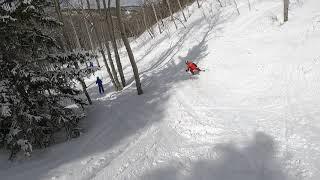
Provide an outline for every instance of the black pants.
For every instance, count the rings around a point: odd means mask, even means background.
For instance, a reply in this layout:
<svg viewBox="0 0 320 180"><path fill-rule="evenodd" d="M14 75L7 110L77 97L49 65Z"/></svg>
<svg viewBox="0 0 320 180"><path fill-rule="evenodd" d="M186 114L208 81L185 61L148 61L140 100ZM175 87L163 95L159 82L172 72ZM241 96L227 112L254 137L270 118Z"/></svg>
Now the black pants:
<svg viewBox="0 0 320 180"><path fill-rule="evenodd" d="M100 94L104 93L104 90L103 85L99 85L99 92Z"/></svg>

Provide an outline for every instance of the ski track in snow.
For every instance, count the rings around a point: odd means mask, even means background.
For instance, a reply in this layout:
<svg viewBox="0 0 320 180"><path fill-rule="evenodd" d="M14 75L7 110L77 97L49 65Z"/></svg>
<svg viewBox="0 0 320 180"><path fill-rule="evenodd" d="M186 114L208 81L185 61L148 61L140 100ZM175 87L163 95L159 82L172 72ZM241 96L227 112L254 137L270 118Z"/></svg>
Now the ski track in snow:
<svg viewBox="0 0 320 180"><path fill-rule="evenodd" d="M164 33L152 40L147 38L146 33L132 43L138 65L145 94L137 97L133 79L128 79L128 86L120 93L112 92L100 97L93 86L90 92L95 99L95 106L89 109L88 117L82 124L87 130L81 137L70 142L56 145L41 152L35 152L35 156L26 161L3 165L5 170L0 170L0 177L7 179L118 179L136 179L165 180L182 179L254 180L319 180L320 176L320 55L316 47L320 45L319 4L318 0L306 0L299 6L292 5L289 22L283 25L273 18L281 19L282 4L276 0L252 2L252 11L248 12L246 0L239 0L240 16L236 16L234 6L223 7L218 11L216 2L202 1L202 9L198 9L196 3L189 7L191 13L185 29L181 27L175 32L172 23L168 27L172 34ZM190 76L184 72L184 60L195 60L202 67L207 70L198 76ZM126 77L132 76L128 60L122 48L121 53ZM96 72L106 81L106 73ZM93 76L88 82L95 81Z"/></svg>

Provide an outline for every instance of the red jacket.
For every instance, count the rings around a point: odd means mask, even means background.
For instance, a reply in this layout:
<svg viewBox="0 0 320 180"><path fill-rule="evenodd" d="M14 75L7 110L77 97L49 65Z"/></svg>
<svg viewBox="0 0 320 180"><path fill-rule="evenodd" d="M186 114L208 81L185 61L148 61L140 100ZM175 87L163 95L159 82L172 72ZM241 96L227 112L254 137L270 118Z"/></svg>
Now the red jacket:
<svg viewBox="0 0 320 180"><path fill-rule="evenodd" d="M200 70L195 63L191 62L187 62L187 70L192 71L190 72L194 72L196 70L200 71Z"/></svg>

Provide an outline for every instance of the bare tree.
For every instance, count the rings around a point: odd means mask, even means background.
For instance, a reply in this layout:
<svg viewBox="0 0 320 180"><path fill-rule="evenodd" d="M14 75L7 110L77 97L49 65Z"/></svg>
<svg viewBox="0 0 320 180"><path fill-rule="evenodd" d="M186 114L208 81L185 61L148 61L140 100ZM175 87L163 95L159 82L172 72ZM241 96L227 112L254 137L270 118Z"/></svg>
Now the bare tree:
<svg viewBox="0 0 320 180"><path fill-rule="evenodd" d="M176 28L177 29L178 29L177 25L174 19L173 15L169 1L170 0L166 0L166 2L168 6L169 12L170 12L171 20L173 21Z"/></svg>
<svg viewBox="0 0 320 180"><path fill-rule="evenodd" d="M82 17L85 25L86 31L86 32L88 36L90 47L92 52L94 52L94 47L92 37L91 32L89 27L87 18L85 16L85 11L84 7L83 2L84 1L80 0L82 12L83 16ZM98 58L96 58L96 62L98 67L101 67L99 62Z"/></svg>
<svg viewBox="0 0 320 180"><path fill-rule="evenodd" d="M162 26L164 26L163 18L162 13L161 9L162 10L161 6L162 7L164 6L159 4L158 4L160 11L159 13L160 19Z"/></svg>
<svg viewBox="0 0 320 180"><path fill-rule="evenodd" d="M136 27L140 33L141 32L142 32L141 28L142 30L141 25L141 24L139 20L137 19L139 18L135 18L136 26Z"/></svg>
<svg viewBox="0 0 320 180"><path fill-rule="evenodd" d="M200 0L196 0L197 2L198 8L200 8L201 7L199 1Z"/></svg>
<svg viewBox="0 0 320 180"><path fill-rule="evenodd" d="M78 79L82 87L83 91L85 94L90 105L91 103L92 105L92 101L90 96L88 92L87 93L87 88L85 83L83 79L80 76ZM61 22L63 22L63 17L61 11L60 5L58 0L54 0L55 9L59 20ZM65 31L65 26L62 27L62 32L65 39L68 39L67 33ZM76 69L79 69L78 63L76 61L74 64ZM71 51L71 47L67 47L70 49ZM64 51L66 51L65 49L64 47ZM79 44L80 46L80 43Z"/></svg>
<svg viewBox="0 0 320 180"><path fill-rule="evenodd" d="M251 5L250 0L247 0L249 9L250 12L251 10Z"/></svg>
<svg viewBox="0 0 320 180"><path fill-rule="evenodd" d="M73 31L73 33L75 37L76 44L76 48L81 49L81 46L80 42L79 37L74 24L73 21L71 13L69 11L68 15L69 14L70 23Z"/></svg>
<svg viewBox="0 0 320 180"><path fill-rule="evenodd" d="M234 3L237 11L238 15L240 15L240 13L237 2L235 1L237 0L233 0Z"/></svg>
<svg viewBox="0 0 320 180"><path fill-rule="evenodd" d="M160 23L158 19L155 7L153 2L150 2L150 3L152 7L153 12L156 20L157 25L158 25L159 32L161 35L162 32L160 27Z"/></svg>
<svg viewBox="0 0 320 180"><path fill-rule="evenodd" d="M100 50L101 55L102 53L103 60L107 70L109 76L116 90L120 89L119 88L117 85L117 84L112 74L109 66L106 59L105 53L103 49L102 42L96 27L95 25L96 24L92 22L93 29L95 33L96 37L98 41L98 43ZM91 10L89 0L86 0L89 11ZM93 19L92 15L91 14L91 13L88 14L92 17L90 18Z"/></svg>
<svg viewBox="0 0 320 180"><path fill-rule="evenodd" d="M220 5L220 7L223 7L221 0L217 0ZM248 0L248 1L249 1L250 0Z"/></svg>
<svg viewBox="0 0 320 180"><path fill-rule="evenodd" d="M106 20L107 18L108 29L110 37L111 43L114 53L116 61L117 66L119 73L122 85L124 88L126 85L126 81L124 75L122 66L121 62L117 45L115 37L115 33L114 29L115 29L112 17L111 10L111 2L112 1L108 0L108 7L106 12L107 14ZM105 0L101 0L104 2L104 7L106 10Z"/></svg>
<svg viewBox="0 0 320 180"><path fill-rule="evenodd" d="M133 71L136 84L136 86L138 94L139 95L143 94L143 91L141 85L138 69L135 61L133 53L128 40L126 36L126 35L122 22L120 8L120 0L116 0L116 12L120 31L122 40L123 40L125 46L128 54L129 58Z"/></svg>
<svg viewBox="0 0 320 180"><path fill-rule="evenodd" d="M289 4L289 0L283 0L284 8L284 22L287 22L288 20L288 16Z"/></svg>
<svg viewBox="0 0 320 180"><path fill-rule="evenodd" d="M179 7L180 10L184 18L184 21L187 22L187 20L182 7L180 1L181 0L177 0Z"/></svg>
<svg viewBox="0 0 320 180"><path fill-rule="evenodd" d="M104 40L105 43L104 43L107 50L107 52L108 58L112 73L114 80L116 86L115 87L117 91L122 90L122 87L119 81L117 74L117 72L114 65L111 54L109 43L108 39L112 39L110 37L110 30L109 33L106 33L104 28L103 27L101 22L100 27L102 34L102 36ZM97 6L99 13L100 16L102 16L102 13L100 4L100 0L96 0ZM106 21L107 19L107 15L106 4L104 0L103 0L103 4L106 15ZM108 34L109 38L105 38L104 34ZM107 24L108 28L110 27L108 23ZM122 66L121 69L122 71Z"/></svg>
<svg viewBox="0 0 320 180"><path fill-rule="evenodd" d="M152 13L150 8L146 9L144 10L148 10L148 9L151 11L147 11L148 17L147 15L148 28L153 37L155 37L154 29L153 28L153 24L151 18L153 16L149 15L152 14ZM145 7L147 8L147 6Z"/></svg>
<svg viewBox="0 0 320 180"><path fill-rule="evenodd" d="M154 37L152 33L148 27L146 19L145 10L144 6L143 4L141 8L142 8L143 21L145 28L149 34L151 38L155 38Z"/></svg>

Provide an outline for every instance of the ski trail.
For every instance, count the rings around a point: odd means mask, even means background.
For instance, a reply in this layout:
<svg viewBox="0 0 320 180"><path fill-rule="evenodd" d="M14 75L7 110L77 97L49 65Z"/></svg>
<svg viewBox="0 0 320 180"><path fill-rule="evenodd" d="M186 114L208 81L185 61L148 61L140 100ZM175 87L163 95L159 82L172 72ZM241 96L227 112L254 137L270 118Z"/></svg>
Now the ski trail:
<svg viewBox="0 0 320 180"><path fill-rule="evenodd" d="M52 147L51 157L2 172L1 176L10 179L88 179L177 180L205 179L234 180L264 179L269 180L318 180L320 176L319 121L320 55L314 46L320 42L316 27L318 18L305 16L319 10L314 6L320 3L316 0L307 1L315 4L301 12L291 8L290 22L280 26L270 21L269 16L281 12L281 3L274 1L259 1L251 12L244 10L245 0L240 8L241 12L240 16L235 16L233 7L229 6L213 12L220 17L209 26L207 21L217 17L211 12L201 13L210 9L215 2L204 1L200 10L195 3L191 8L192 15L186 24L186 30L182 27L172 33L170 37L163 34L153 39L147 38L145 45L133 42L145 94L137 97L133 79L129 80L128 86L120 93L110 93L105 96L97 96L97 106L88 114L88 132L73 141ZM209 70L197 76L190 76L184 72L184 60L191 59ZM132 76L130 66L124 63L126 76ZM310 24L302 29L301 24Z"/></svg>

